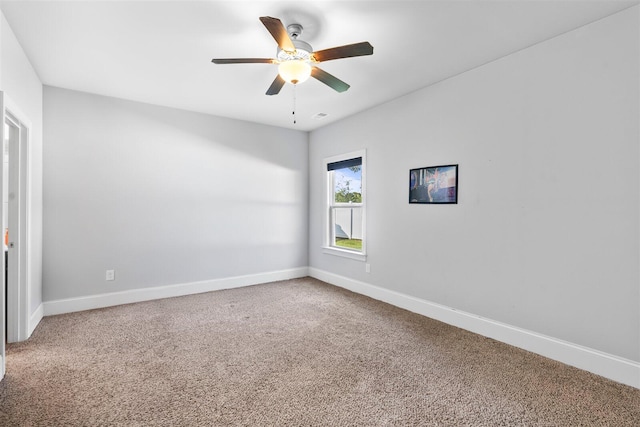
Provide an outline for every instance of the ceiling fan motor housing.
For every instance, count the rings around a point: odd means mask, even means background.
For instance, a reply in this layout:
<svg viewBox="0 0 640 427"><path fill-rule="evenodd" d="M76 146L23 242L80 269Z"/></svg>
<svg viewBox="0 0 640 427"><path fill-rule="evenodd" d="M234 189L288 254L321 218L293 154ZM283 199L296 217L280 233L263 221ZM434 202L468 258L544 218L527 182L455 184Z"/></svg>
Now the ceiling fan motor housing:
<svg viewBox="0 0 640 427"><path fill-rule="evenodd" d="M296 52L290 53L284 50L279 47L277 49L277 58L280 62L290 60L303 60L307 61L311 60L311 54L313 51L312 46L308 43L301 40L292 40L293 43L296 49Z"/></svg>

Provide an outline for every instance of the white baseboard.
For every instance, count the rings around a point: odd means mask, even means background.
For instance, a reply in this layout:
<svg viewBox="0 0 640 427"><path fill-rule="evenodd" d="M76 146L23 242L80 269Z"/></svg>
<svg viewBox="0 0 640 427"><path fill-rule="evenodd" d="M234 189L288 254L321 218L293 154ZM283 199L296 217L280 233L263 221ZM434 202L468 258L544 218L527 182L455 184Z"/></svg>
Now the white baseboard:
<svg viewBox="0 0 640 427"><path fill-rule="evenodd" d="M308 275L308 267L299 268L251 275L180 284L138 289L59 300L47 301L43 303L44 312L45 316L74 312L158 299L188 295L226 289L236 288L282 280L304 277Z"/></svg>
<svg viewBox="0 0 640 427"><path fill-rule="evenodd" d="M42 319L44 315L44 307L43 303L41 303L30 317L29 321L28 330L28 337L26 338L30 337L37 326Z"/></svg>
<svg viewBox="0 0 640 427"><path fill-rule="evenodd" d="M461 311L442 305L417 298L310 267L308 275L323 281L422 315L491 338L596 374L627 385L640 389L640 363L527 330Z"/></svg>

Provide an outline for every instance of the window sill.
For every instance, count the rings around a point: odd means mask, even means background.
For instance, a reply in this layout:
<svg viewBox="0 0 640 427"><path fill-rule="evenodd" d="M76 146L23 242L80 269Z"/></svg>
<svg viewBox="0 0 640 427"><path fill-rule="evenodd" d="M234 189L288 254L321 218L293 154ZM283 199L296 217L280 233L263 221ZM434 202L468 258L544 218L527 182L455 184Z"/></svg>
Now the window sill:
<svg viewBox="0 0 640 427"><path fill-rule="evenodd" d="M366 254L349 250L332 247L326 247L326 246L322 248L324 254L327 254L346 258L353 259L359 261L366 261Z"/></svg>

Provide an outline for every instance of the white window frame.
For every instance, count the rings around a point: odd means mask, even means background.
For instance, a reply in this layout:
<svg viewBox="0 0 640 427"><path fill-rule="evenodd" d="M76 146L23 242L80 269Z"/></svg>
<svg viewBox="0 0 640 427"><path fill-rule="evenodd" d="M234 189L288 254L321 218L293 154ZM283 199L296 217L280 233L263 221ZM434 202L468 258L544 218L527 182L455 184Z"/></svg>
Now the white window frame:
<svg viewBox="0 0 640 427"><path fill-rule="evenodd" d="M323 171L326 175L325 184L325 192L326 196L325 200L324 219L324 238L323 253L352 259L360 261L366 261L366 190L366 149L325 158L323 162ZM349 207L349 204L339 203L335 203L334 192L333 173L327 170L330 163L352 159L362 157L361 177L362 189L361 187L362 203L358 204L362 212L362 250L360 251L332 246L333 236L335 228L332 221L332 208L339 207Z"/></svg>

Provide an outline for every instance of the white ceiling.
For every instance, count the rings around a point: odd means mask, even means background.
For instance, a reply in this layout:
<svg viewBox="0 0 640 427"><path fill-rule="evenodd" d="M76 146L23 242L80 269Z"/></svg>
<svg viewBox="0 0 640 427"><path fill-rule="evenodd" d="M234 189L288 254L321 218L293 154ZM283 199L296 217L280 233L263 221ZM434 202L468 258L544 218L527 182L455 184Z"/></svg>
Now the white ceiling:
<svg viewBox="0 0 640 427"><path fill-rule="evenodd" d="M0 6L43 84L300 130L311 130L442 80L635 5L640 1L552 0L314 1L3 1ZM273 58L276 54L276 43L259 20L260 15L280 18L284 24L299 23L305 28L301 38L318 50L368 40L374 47L374 55L329 61L319 66L352 86L347 92L338 93L312 78L295 89L297 125L293 123L294 90L288 83L276 97L264 94L276 75L278 66L270 64L214 65L211 58L248 57ZM318 113L327 113L323 120L311 118Z"/></svg>

